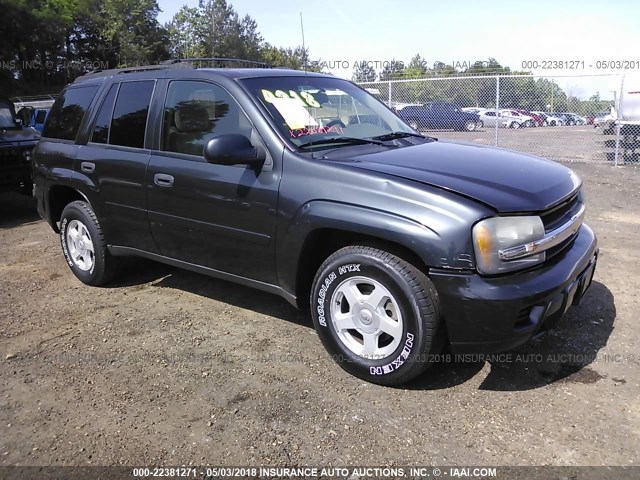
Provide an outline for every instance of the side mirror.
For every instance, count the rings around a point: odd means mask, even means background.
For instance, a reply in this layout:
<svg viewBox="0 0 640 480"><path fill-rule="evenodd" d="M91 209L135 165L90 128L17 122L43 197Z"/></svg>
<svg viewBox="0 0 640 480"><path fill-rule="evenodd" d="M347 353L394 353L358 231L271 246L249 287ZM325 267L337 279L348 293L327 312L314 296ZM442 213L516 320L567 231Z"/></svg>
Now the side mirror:
<svg viewBox="0 0 640 480"><path fill-rule="evenodd" d="M19 111L17 115L17 119L23 126L27 127L31 126L31 121L32 111L29 107L24 107L19 110Z"/></svg>
<svg viewBox="0 0 640 480"><path fill-rule="evenodd" d="M208 141L204 148L204 157L209 163L227 165L236 165L240 164L253 165L263 164L266 158L263 152L262 155L257 148L252 145L250 141L246 136L239 134L222 134Z"/></svg>

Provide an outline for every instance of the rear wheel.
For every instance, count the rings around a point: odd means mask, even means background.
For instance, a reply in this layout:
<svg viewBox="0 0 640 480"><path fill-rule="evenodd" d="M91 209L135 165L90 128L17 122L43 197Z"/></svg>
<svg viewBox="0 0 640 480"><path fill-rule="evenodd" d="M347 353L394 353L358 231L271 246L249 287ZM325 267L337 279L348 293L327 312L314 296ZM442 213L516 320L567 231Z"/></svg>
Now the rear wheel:
<svg viewBox="0 0 640 480"><path fill-rule="evenodd" d="M467 120L464 125L464 130L467 131L471 132L476 130L477 124L475 121L471 120Z"/></svg>
<svg viewBox="0 0 640 480"><path fill-rule="evenodd" d="M432 362L430 355L436 350L439 319L437 294L431 282L422 271L399 257L379 249L361 246L351 246L339 250L329 257L318 270L313 283L311 296L312 314L315 327L324 346L340 366L353 375L374 383L389 385L404 383L422 373Z"/></svg>
<svg viewBox="0 0 640 480"><path fill-rule="evenodd" d="M98 286L107 283L117 273L118 261L109 254L106 244L98 219L88 203L83 201L74 201L67 205L62 212L60 223L60 238L63 251L67 263L74 274L79 280L88 285Z"/></svg>

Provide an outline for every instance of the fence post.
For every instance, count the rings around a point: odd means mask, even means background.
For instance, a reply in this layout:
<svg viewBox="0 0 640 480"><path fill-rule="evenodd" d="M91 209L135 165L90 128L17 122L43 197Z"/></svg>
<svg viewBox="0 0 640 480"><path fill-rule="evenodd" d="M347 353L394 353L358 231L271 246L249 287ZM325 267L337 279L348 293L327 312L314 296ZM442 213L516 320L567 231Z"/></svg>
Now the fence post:
<svg viewBox="0 0 640 480"><path fill-rule="evenodd" d="M499 134L498 135L499 121L500 123L499 117L499 113L500 91L500 77L498 74L496 77L496 113L495 136L495 145L497 148L498 144Z"/></svg>
<svg viewBox="0 0 640 480"><path fill-rule="evenodd" d="M620 74L620 79L619 83L618 90L613 92L614 94L614 104L613 109L616 113L615 117L616 127L616 138L614 158L614 166L618 166L618 161L619 157L621 129L622 113L623 85L624 87L625 73Z"/></svg>
<svg viewBox="0 0 640 480"><path fill-rule="evenodd" d="M620 143L620 130L621 132L620 120L618 119L616 127L616 141L615 145L614 162L614 166L618 166L619 151Z"/></svg>
<svg viewBox="0 0 640 480"><path fill-rule="evenodd" d="M392 99L392 83L389 79L388 86L388 104L389 108L392 108L392 103L391 105Z"/></svg>

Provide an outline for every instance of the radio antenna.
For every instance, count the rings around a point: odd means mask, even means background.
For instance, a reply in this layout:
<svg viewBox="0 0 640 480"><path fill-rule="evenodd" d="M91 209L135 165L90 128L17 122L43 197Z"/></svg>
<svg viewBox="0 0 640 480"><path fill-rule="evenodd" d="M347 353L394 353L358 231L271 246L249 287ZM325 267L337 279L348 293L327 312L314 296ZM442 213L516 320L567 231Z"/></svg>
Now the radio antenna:
<svg viewBox="0 0 640 480"><path fill-rule="evenodd" d="M302 37L303 59L303 69L306 75L307 71L307 54L306 49L304 32L303 17L302 12L300 12L301 33Z"/></svg>

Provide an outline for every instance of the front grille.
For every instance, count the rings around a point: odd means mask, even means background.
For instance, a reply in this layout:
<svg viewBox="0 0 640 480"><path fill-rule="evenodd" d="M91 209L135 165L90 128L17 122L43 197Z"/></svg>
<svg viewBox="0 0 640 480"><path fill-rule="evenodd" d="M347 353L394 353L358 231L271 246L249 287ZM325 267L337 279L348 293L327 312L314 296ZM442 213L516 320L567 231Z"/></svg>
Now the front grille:
<svg viewBox="0 0 640 480"><path fill-rule="evenodd" d="M23 158L22 150L18 148L0 148L0 162L2 166L17 165L22 164L24 156Z"/></svg>
<svg viewBox="0 0 640 480"><path fill-rule="evenodd" d="M28 166L29 164L27 160L25 160L24 153L26 151L32 150L33 147L20 148L14 147L9 147L7 148L0 148L0 168L15 167L24 166Z"/></svg>
<svg viewBox="0 0 640 480"><path fill-rule="evenodd" d="M578 212L582 205L580 193L577 192L566 200L555 206L540 214L545 230L546 234L560 227L566 223ZM551 248L546 251L546 259L548 260L568 249L574 243L577 233L556 246Z"/></svg>
<svg viewBox="0 0 640 480"><path fill-rule="evenodd" d="M548 233L566 223L580 208L581 204L579 192L576 193L566 200L544 212L540 216L543 222L545 229L545 233Z"/></svg>

